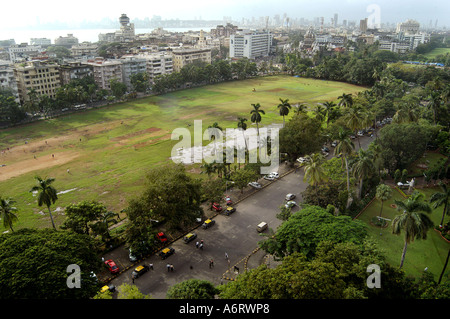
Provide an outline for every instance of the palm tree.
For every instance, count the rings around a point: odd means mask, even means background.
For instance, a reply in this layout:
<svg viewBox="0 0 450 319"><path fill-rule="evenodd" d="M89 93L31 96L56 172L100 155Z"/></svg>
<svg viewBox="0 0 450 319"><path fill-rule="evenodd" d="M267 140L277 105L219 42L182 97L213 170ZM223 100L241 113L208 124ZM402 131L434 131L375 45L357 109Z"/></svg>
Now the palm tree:
<svg viewBox="0 0 450 319"><path fill-rule="evenodd" d="M370 176L374 170L374 165L371 157L369 152L359 148L358 152L358 156L352 168L354 177L359 180L359 199L361 199L362 195L362 191L364 179Z"/></svg>
<svg viewBox="0 0 450 319"><path fill-rule="evenodd" d="M45 180L38 176L35 177L38 183L39 184L31 188L30 192L39 192L38 197L38 205L41 206L44 204L47 206L51 220L53 228L56 229L51 211L50 206L55 203L58 198L56 189L50 185L56 180L53 178L49 178L45 179Z"/></svg>
<svg viewBox="0 0 450 319"><path fill-rule="evenodd" d="M296 103L298 104L294 105L294 114L297 115L301 114L302 113L306 113L307 107L308 106L304 103Z"/></svg>
<svg viewBox="0 0 450 319"><path fill-rule="evenodd" d="M109 212L103 212L101 215L101 220L96 223L93 225L95 230L97 234L99 234L103 236L107 239L111 239L111 236L109 232L109 227L110 223L117 223L116 217L119 217L119 214L111 211L107 211Z"/></svg>
<svg viewBox="0 0 450 319"><path fill-rule="evenodd" d="M246 124L247 118L244 118L238 117L238 122L237 127L241 129L242 129L244 138L245 146L247 150L247 142L245 137L245 133L244 133L247 128L247 122Z"/></svg>
<svg viewBox="0 0 450 319"><path fill-rule="evenodd" d="M256 123L257 127L258 141L259 139L259 123L260 123L262 118L261 115L261 114L265 114L264 110L260 109L261 105L258 103L254 104L250 104L252 105L254 109L250 111L250 114L252 114L251 118L251 122Z"/></svg>
<svg viewBox="0 0 450 319"><path fill-rule="evenodd" d="M430 203L432 203L434 208L440 207L440 206L444 205L443 212L441 220L440 225L443 225L444 221L445 215L449 214L450 192L450 188L448 188L446 184L445 185L442 181L439 183L440 189L441 187L442 192L437 192L432 194L430 198Z"/></svg>
<svg viewBox="0 0 450 319"><path fill-rule="evenodd" d="M346 109L346 114L344 118L347 122L348 127L353 131L356 136L357 136L357 130L361 129L366 121L366 114L365 114L360 106L355 106ZM359 148L361 148L359 139L358 137L358 142Z"/></svg>
<svg viewBox="0 0 450 319"><path fill-rule="evenodd" d="M439 92L435 91L433 93L432 91L429 97L429 102L428 106L429 106L433 113L433 121L435 125L436 123L436 116L439 109L441 105L441 95Z"/></svg>
<svg viewBox="0 0 450 319"><path fill-rule="evenodd" d="M334 113L334 108L338 105L332 101L327 101L321 104L326 108L326 112L327 118L326 124L327 122L327 129L329 124L329 123L332 118Z"/></svg>
<svg viewBox="0 0 450 319"><path fill-rule="evenodd" d="M337 98L340 99L340 100L338 104L339 106L350 107L353 105L353 98L351 93L349 94L347 94L343 93L342 95Z"/></svg>
<svg viewBox="0 0 450 319"><path fill-rule="evenodd" d="M215 129L219 129L217 130L223 131L222 127L216 122L212 123L214 124L208 126L208 130L210 128ZM214 140L214 151L215 155L217 153L216 146L216 135L211 133L210 131L210 138Z"/></svg>
<svg viewBox="0 0 450 319"><path fill-rule="evenodd" d="M379 217L381 218L383 207L384 201L385 201L391 198L392 194L392 188L385 184L379 184L376 189L376 198L381 201L381 207Z"/></svg>
<svg viewBox="0 0 450 319"><path fill-rule="evenodd" d="M315 113L315 117L322 123L325 117L326 113L326 109L320 104L316 105L314 112Z"/></svg>
<svg viewBox="0 0 450 319"><path fill-rule="evenodd" d="M351 196L350 189L350 181L348 161L348 156L352 153L354 148L354 144L351 140L348 133L341 128L338 134L338 139L337 137L338 143L334 150L334 155L337 156L341 155L344 161L346 169L347 179L347 188L348 194L347 209L351 204L350 200Z"/></svg>
<svg viewBox="0 0 450 319"><path fill-rule="evenodd" d="M404 231L404 246L401 259L400 268L403 266L405 256L408 244L414 241L414 239L426 239L428 229L433 227L433 223L429 217L422 212L431 213L432 211L431 205L421 200L424 196L422 193L415 191L410 197L402 201L396 200L394 201L398 210L403 210L403 213L395 217L392 222L392 234L400 235L401 231Z"/></svg>
<svg viewBox="0 0 450 319"><path fill-rule="evenodd" d="M288 99L282 100L284 99L279 98L279 99L281 103L277 106L280 112L280 115L283 116L283 128L285 124L285 115L286 117L289 113L290 108L291 110L291 106Z"/></svg>
<svg viewBox="0 0 450 319"><path fill-rule="evenodd" d="M3 225L5 228L9 227L13 233L13 231L12 224L18 220L17 216L13 213L17 211L17 207L11 206L15 204L15 201L10 198L6 199L0 197L0 215L3 221Z"/></svg>
<svg viewBox="0 0 450 319"><path fill-rule="evenodd" d="M216 162L215 161L211 163L209 163L205 162L202 166L201 164L201 168L204 168L204 171L201 172L201 174L207 174L209 179L211 175L211 174L216 172L217 168L216 166Z"/></svg>
<svg viewBox="0 0 450 319"><path fill-rule="evenodd" d="M307 161L301 165L304 169L305 174L304 175L304 181L308 181L309 185L316 186L322 182L327 180L326 174L322 165L325 160L324 156L319 153L315 153L307 156L306 155Z"/></svg>

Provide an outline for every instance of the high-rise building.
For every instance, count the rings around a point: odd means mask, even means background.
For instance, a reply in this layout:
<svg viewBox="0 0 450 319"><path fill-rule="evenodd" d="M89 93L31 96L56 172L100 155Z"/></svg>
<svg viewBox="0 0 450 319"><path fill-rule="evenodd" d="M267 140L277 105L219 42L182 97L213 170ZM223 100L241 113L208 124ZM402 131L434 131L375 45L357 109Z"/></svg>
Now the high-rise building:
<svg viewBox="0 0 450 319"><path fill-rule="evenodd" d="M18 98L18 93L17 84L14 76L13 65L12 63L8 61L0 60L0 90L5 89L11 91L12 94L17 98Z"/></svg>
<svg viewBox="0 0 450 319"><path fill-rule="evenodd" d="M78 38L74 37L73 34L67 34L67 36L65 37L60 36L59 38L55 39L55 45L58 46L63 46L70 49L73 45L78 45L79 41L78 42Z"/></svg>
<svg viewBox="0 0 450 319"><path fill-rule="evenodd" d="M38 54L42 51L42 49L40 45L29 45L26 43L21 43L23 44L19 44L11 45L8 49L9 56L11 62L16 63L18 62L27 60L28 57L37 55Z"/></svg>
<svg viewBox="0 0 450 319"><path fill-rule="evenodd" d="M366 19L360 20L360 31L363 33L367 32L368 24L368 18L364 18Z"/></svg>
<svg viewBox="0 0 450 319"><path fill-rule="evenodd" d="M149 80L150 84L154 82L154 78L159 75L170 74L173 72L173 58L171 54L164 52L158 52L154 53L139 54L135 56L146 60L146 71L148 75Z"/></svg>
<svg viewBox="0 0 450 319"><path fill-rule="evenodd" d="M257 31L243 30L238 32L235 34L230 36L230 58L237 58L246 57L252 59L268 56L270 54L272 46L272 41L273 37L270 31Z"/></svg>
<svg viewBox="0 0 450 319"><path fill-rule="evenodd" d="M399 33L401 32L407 34L414 34L418 33L420 27L420 23L414 20L409 19L409 20L406 21L401 23L398 23L397 26L396 32Z"/></svg>
<svg viewBox="0 0 450 319"><path fill-rule="evenodd" d="M333 24L334 22L334 27L337 27L338 23L338 14L336 13L335 12L334 17Z"/></svg>
<svg viewBox="0 0 450 319"><path fill-rule="evenodd" d="M136 74L142 73L146 73L146 69L147 63L145 59L135 56L130 55L126 55L121 57L120 60L122 63L122 82L127 85L127 86L130 90L132 87L131 81L131 77Z"/></svg>

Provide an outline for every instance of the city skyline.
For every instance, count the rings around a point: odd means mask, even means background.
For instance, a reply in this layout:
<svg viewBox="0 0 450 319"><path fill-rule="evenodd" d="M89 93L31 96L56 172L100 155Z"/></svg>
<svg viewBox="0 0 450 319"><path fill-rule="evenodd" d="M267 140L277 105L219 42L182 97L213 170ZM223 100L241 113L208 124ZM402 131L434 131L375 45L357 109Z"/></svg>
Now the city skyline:
<svg viewBox="0 0 450 319"><path fill-rule="evenodd" d="M2 5L4 12L12 13L4 16L0 22L0 29L7 30L34 28L59 21L70 25L75 28L85 23L98 22L105 18L117 21L122 13L127 14L130 19L150 19L154 16L159 16L164 20L176 19L185 20L221 20L226 16L236 21L267 16L273 18L276 14L282 17L285 15L291 19L298 19L303 18L311 20L317 17L325 17L325 23L329 24L334 15L338 13L338 23L341 24L344 19L350 21L358 21L370 15L369 6L376 5L379 9L381 23L395 23L410 19L416 20L426 27L431 21L433 26L437 23L438 28L448 25L448 13L450 13L450 6L446 0L435 0L431 3L415 0L394 2L386 0L373 1L369 0L345 0L339 1L323 0L319 1L305 0L294 1L290 0L249 0L245 2L234 0L228 0L217 3L201 0L193 0L189 2L177 0L172 1L170 5L163 3L149 3L148 1L134 0L125 3L100 0L93 3L86 0L79 0L75 5L62 5L54 0L44 0L38 3L29 0L25 0L18 9L14 3L9 2Z"/></svg>

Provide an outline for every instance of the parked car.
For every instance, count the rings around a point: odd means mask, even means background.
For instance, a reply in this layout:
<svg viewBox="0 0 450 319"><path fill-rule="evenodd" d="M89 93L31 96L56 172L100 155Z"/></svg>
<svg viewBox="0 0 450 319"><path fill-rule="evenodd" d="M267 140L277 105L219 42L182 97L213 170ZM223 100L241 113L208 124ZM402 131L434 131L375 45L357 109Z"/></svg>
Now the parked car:
<svg viewBox="0 0 450 319"><path fill-rule="evenodd" d="M226 195L225 198L226 205L232 205L233 204L230 196Z"/></svg>
<svg viewBox="0 0 450 319"><path fill-rule="evenodd" d="M140 277L140 276L148 271L149 271L150 267L147 265L141 265L137 267L136 267L132 273L132 275L136 278Z"/></svg>
<svg viewBox="0 0 450 319"><path fill-rule="evenodd" d="M297 160L297 162L302 163L300 164L306 163L310 160L309 159L305 157L299 157Z"/></svg>
<svg viewBox="0 0 450 319"><path fill-rule="evenodd" d="M295 198L297 196L294 194L290 193L286 195L285 198L286 201L289 201Z"/></svg>
<svg viewBox="0 0 450 319"><path fill-rule="evenodd" d="M225 211L225 214L228 216L236 211L236 208L229 206L228 206Z"/></svg>
<svg viewBox="0 0 450 319"><path fill-rule="evenodd" d="M259 189L262 187L261 184L260 184L257 182L252 182L248 183L249 186Z"/></svg>
<svg viewBox="0 0 450 319"><path fill-rule="evenodd" d="M185 235L183 239L185 243L189 243L190 242L196 238L197 238L197 234L193 232L190 233L189 232L186 236Z"/></svg>
<svg viewBox="0 0 450 319"><path fill-rule="evenodd" d="M101 290L101 293L103 293L107 291L114 292L116 288L114 285L110 284L111 285L105 285L101 288L100 292Z"/></svg>
<svg viewBox="0 0 450 319"><path fill-rule="evenodd" d="M119 272L119 268L118 267L113 260L109 259L110 260L106 260L105 263L106 266L110 272L110 273L114 274Z"/></svg>
<svg viewBox="0 0 450 319"><path fill-rule="evenodd" d="M214 210L217 212L221 212L222 210L222 208L220 204L218 203L213 203L211 207L213 211Z"/></svg>
<svg viewBox="0 0 450 319"><path fill-rule="evenodd" d="M279 178L279 173L277 172L271 172L269 175L273 176L275 178Z"/></svg>
<svg viewBox="0 0 450 319"><path fill-rule="evenodd" d="M264 179L272 181L275 180L275 177L270 174L267 175L266 176L265 174Z"/></svg>
<svg viewBox="0 0 450 319"><path fill-rule="evenodd" d="M291 208L297 205L298 204L294 201L288 201L287 203L286 201L285 207L287 208Z"/></svg>
<svg viewBox="0 0 450 319"><path fill-rule="evenodd" d="M165 234L162 232L158 232L156 236L162 243L167 242L167 238Z"/></svg>
<svg viewBox="0 0 450 319"><path fill-rule="evenodd" d="M325 146L323 146L321 150L323 151L321 152L329 152L329 148Z"/></svg>
<svg viewBox="0 0 450 319"><path fill-rule="evenodd" d="M336 147L338 143L337 141L333 141L331 144L332 147Z"/></svg>
<svg viewBox="0 0 450 319"><path fill-rule="evenodd" d="M215 220L208 219L203 223L202 227L205 229L206 229L214 225L215 224Z"/></svg>
<svg viewBox="0 0 450 319"><path fill-rule="evenodd" d="M168 257L174 253L175 251L175 249L171 247L169 248L164 248L159 254L159 256L162 258L160 259L164 259Z"/></svg>

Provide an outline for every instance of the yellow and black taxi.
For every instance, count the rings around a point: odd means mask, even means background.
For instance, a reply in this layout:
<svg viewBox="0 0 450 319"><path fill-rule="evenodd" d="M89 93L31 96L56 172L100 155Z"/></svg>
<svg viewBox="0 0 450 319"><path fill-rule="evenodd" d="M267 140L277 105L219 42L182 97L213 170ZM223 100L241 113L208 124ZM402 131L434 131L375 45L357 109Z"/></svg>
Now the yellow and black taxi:
<svg viewBox="0 0 450 319"><path fill-rule="evenodd" d="M175 249L171 247L167 247L169 248L164 248L159 254L159 256L162 258L160 259L164 259L168 257L174 253L175 251Z"/></svg>
<svg viewBox="0 0 450 319"><path fill-rule="evenodd" d="M214 225L215 224L215 220L208 219L203 223L202 227L205 229L206 229Z"/></svg>
<svg viewBox="0 0 450 319"><path fill-rule="evenodd" d="M232 207L233 206L228 206L225 211L225 214L228 216L236 211L236 208Z"/></svg>
<svg viewBox="0 0 450 319"><path fill-rule="evenodd" d="M107 291L114 292L116 288L114 285L110 284L111 285L105 285L101 288L100 292L103 293Z"/></svg>
<svg viewBox="0 0 450 319"><path fill-rule="evenodd" d="M188 233L186 236L185 235L183 239L185 243L188 243L195 239L197 236L197 234L193 232Z"/></svg>
<svg viewBox="0 0 450 319"><path fill-rule="evenodd" d="M136 278L140 277L141 275L147 272L150 268L148 265L141 265L137 267L136 267L132 273L135 279Z"/></svg>

